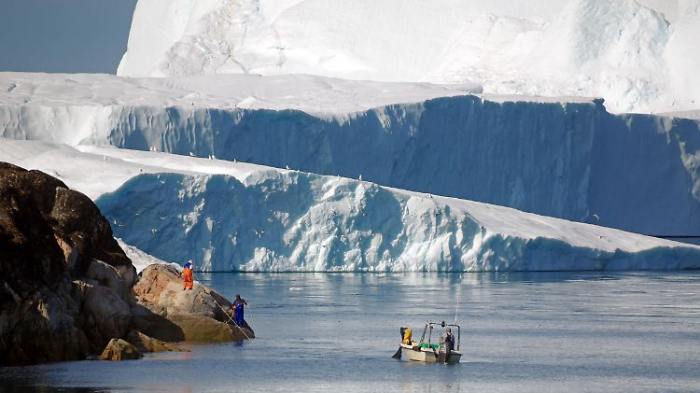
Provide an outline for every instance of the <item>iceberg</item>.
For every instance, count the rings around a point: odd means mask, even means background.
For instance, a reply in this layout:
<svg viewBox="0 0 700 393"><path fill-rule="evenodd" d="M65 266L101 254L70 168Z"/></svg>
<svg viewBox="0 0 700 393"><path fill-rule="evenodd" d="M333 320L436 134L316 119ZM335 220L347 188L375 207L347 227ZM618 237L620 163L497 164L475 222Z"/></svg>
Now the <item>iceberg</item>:
<svg viewBox="0 0 700 393"><path fill-rule="evenodd" d="M0 143L0 159L46 171L93 198L112 225L115 235L124 242L161 260L175 262L193 258L199 271L326 271L392 272L399 271L544 271L567 270L700 269L700 247L663 240L604 227L536 215L500 206L384 187L371 182L254 165L160 153L90 146L72 147L33 141L7 141ZM85 167L90 167L92 176L84 176ZM99 180L109 176L109 183ZM131 248L131 255L141 255Z"/></svg>
<svg viewBox="0 0 700 393"><path fill-rule="evenodd" d="M241 161L320 174L359 178L387 186L507 206L524 211L659 236L700 236L700 117L695 113L657 115L608 113L600 99L476 95L479 85L449 86L410 83L356 82L310 76L273 76L227 75L180 78L121 78L102 75L56 75L0 74L0 82L13 87L9 93L0 89L0 133L4 138L38 140L73 145L103 145Z"/></svg>
<svg viewBox="0 0 700 393"><path fill-rule="evenodd" d="M617 112L665 112L699 109L700 79L695 71L700 65L695 49L700 3L696 0L672 1L644 0L442 0L434 2L399 0L335 2L312 0L197 0L141 1L135 10L127 51L119 66L118 75L133 77L170 77L200 75L239 74L281 75L305 74L356 80L405 81L451 84L475 81L483 85L486 93L555 96L592 96L605 98L609 110Z"/></svg>

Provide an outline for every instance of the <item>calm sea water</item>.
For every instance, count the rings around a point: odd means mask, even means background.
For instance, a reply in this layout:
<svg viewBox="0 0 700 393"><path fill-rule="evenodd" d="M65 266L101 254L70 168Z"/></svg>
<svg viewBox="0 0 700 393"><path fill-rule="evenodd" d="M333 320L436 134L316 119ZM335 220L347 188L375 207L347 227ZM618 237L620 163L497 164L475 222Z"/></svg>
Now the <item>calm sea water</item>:
<svg viewBox="0 0 700 393"><path fill-rule="evenodd" d="M238 292L251 303L245 315L259 337L251 342L193 346L190 353L152 354L140 361L118 362L81 361L19 368L0 368L0 391L5 392L94 392L98 391L205 392L245 391L250 392L334 391L339 392L465 392L469 391L570 392L700 391L700 272L648 272L640 273L421 274L200 274L198 279L231 298ZM462 363L451 366L392 360L399 338L399 327L407 324L419 332L426 320L454 322L455 318L462 325Z"/></svg>

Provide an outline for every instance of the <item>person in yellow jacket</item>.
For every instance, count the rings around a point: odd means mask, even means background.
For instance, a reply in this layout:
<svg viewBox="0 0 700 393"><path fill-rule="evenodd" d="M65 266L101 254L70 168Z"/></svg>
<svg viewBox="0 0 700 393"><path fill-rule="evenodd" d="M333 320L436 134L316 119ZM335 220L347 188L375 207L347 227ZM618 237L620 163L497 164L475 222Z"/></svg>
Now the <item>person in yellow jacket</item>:
<svg viewBox="0 0 700 393"><path fill-rule="evenodd" d="M403 330L403 343L406 344L411 344L412 342L412 331L409 327L405 327Z"/></svg>
<svg viewBox="0 0 700 393"><path fill-rule="evenodd" d="M191 260L184 265L182 273L180 273L180 277L184 277L183 288L183 290L188 290L186 289L192 290L193 288L193 271L192 262Z"/></svg>

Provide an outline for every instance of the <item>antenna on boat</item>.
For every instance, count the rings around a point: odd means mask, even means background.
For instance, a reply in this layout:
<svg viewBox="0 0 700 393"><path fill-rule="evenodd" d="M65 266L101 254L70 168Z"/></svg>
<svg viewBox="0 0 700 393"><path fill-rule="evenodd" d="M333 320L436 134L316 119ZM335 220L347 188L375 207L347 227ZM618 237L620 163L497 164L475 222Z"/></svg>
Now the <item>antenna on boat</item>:
<svg viewBox="0 0 700 393"><path fill-rule="evenodd" d="M457 291L457 298L455 311L454 324L457 324L457 318L460 305L461 292L462 282L462 273L460 273Z"/></svg>

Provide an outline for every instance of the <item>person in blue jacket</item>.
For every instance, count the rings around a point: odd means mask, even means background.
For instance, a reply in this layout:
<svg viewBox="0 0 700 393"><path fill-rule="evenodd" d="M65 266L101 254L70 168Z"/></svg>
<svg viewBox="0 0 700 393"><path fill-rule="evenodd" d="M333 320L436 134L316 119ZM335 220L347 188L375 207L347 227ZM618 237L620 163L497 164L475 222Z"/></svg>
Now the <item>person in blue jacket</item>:
<svg viewBox="0 0 700 393"><path fill-rule="evenodd" d="M234 323L239 326L243 326L244 322L244 305L248 305L247 304L246 300L241 298L239 294L235 294L235 299L231 307L234 311Z"/></svg>

